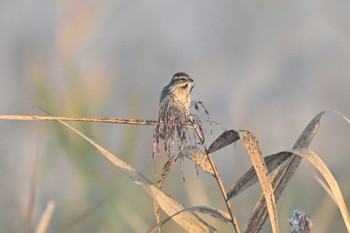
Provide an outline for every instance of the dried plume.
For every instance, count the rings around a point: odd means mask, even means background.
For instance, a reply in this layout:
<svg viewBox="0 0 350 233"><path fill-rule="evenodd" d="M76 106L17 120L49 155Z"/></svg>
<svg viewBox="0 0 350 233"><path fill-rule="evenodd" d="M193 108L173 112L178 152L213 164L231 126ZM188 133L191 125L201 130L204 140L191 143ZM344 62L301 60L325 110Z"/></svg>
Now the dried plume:
<svg viewBox="0 0 350 233"><path fill-rule="evenodd" d="M164 149L169 158L170 158L178 152L181 158L182 158L184 154L184 149L187 139L187 124L189 121L189 115L188 110L180 100L174 95L167 95L162 101L159 106L157 114L157 119L154 130L153 135L153 157L158 156L160 153L161 140L164 144Z"/></svg>

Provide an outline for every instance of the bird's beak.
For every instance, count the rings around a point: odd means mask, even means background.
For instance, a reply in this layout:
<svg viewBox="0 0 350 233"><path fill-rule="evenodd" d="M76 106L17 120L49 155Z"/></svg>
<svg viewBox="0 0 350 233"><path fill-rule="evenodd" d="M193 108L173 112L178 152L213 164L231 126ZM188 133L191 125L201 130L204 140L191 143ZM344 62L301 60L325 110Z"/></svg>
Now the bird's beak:
<svg viewBox="0 0 350 233"><path fill-rule="evenodd" d="M192 83L194 80L190 78L189 79L188 81Z"/></svg>

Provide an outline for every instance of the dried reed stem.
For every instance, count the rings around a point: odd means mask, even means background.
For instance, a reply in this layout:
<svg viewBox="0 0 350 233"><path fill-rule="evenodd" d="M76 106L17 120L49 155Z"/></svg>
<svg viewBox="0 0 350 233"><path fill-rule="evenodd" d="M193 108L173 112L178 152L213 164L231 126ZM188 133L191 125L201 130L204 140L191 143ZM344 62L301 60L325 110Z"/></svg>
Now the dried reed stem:
<svg viewBox="0 0 350 233"><path fill-rule="evenodd" d="M237 220L234 215L232 209L231 205L227 196L227 192L226 192L222 181L220 177L220 175L216 167L212 158L205 145L205 143L203 135L202 136L201 132L195 124L193 124L193 128L194 128L197 135L201 142L201 143L205 149L205 152L207 156L209 162L213 171L219 187L223 197L225 201L226 206L230 215L234 229L235 229L236 233L240 233L240 231Z"/></svg>
<svg viewBox="0 0 350 233"><path fill-rule="evenodd" d="M55 121L59 120L66 121L79 121L90 122L111 123L123 124L142 125L154 125L156 124L156 120L150 120L130 119L116 118L94 117L77 117L55 116L49 116L27 115L0 115L0 120L50 120Z"/></svg>

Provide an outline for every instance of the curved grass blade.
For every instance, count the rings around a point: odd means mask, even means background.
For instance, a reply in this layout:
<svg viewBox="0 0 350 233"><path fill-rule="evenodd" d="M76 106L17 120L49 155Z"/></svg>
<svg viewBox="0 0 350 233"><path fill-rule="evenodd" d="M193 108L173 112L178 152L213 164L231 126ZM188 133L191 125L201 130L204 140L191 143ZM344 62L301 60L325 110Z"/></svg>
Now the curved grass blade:
<svg viewBox="0 0 350 233"><path fill-rule="evenodd" d="M330 188L332 192L334 201L335 201L339 208L346 226L346 227L349 233L350 231L350 219L348 211L346 207L344 199L338 184L330 171L323 161L316 153L312 151L307 151L293 150L290 152L298 155L306 159L314 165L322 175L326 181Z"/></svg>
<svg viewBox="0 0 350 233"><path fill-rule="evenodd" d="M334 197L332 192L329 187L324 180L320 177L316 175L314 175L314 177L319 184L331 198L336 204L336 201Z"/></svg>
<svg viewBox="0 0 350 233"><path fill-rule="evenodd" d="M98 150L109 160L118 168L130 178L132 179L134 183L138 185L148 194L155 200L158 202L159 206L163 209L166 214L170 216L183 209L185 207L180 203L161 190L143 175L135 169L96 143L94 141L63 121L58 121L76 133L87 141L92 145ZM184 212L183 214L175 216L173 219L177 224L189 232L199 233L204 232L218 232L215 228L211 226L197 216L193 214L188 212Z"/></svg>
<svg viewBox="0 0 350 233"><path fill-rule="evenodd" d="M177 215L182 213L185 212L193 212L205 214L207 215L223 222L228 222L232 223L232 221L230 215L226 212L222 210L216 209L210 207L204 206L193 206L191 207L185 208L171 216L170 216L164 220L160 223L153 227L148 231L148 233L152 233L156 232L159 228L170 220Z"/></svg>
<svg viewBox="0 0 350 233"><path fill-rule="evenodd" d="M235 142L240 139L239 132L235 130L229 130L224 132L210 145L210 146L208 149L208 153L212 153L225 147Z"/></svg>
<svg viewBox="0 0 350 233"><path fill-rule="evenodd" d="M273 233L279 232L276 205L275 199L272 186L271 181L268 175L268 170L265 164L264 158L262 157L262 153L260 149L259 143L256 137L253 133L246 131L239 131L239 135L241 140L243 141L246 148L251 158L252 162L260 183L263 190L263 194L267 203L267 207L270 218Z"/></svg>
<svg viewBox="0 0 350 233"><path fill-rule="evenodd" d="M258 182L258 178L255 170L252 166L244 175L240 177L232 187L228 193L227 195L229 199L233 198L234 197L248 188L257 182ZM264 157L265 163L268 170L268 173L270 173L274 170L290 157L291 157L290 153L282 152L280 152L275 154Z"/></svg>
<svg viewBox="0 0 350 233"><path fill-rule="evenodd" d="M301 161L301 156L293 155L282 165L279 168L275 173L272 178L272 184L274 189L275 199L277 203L288 182L292 176L293 176ZM258 233L261 229L263 225L267 218L267 213L266 204L264 196L260 196L259 200L256 206L253 211L252 215L247 225L245 232L254 233ZM295 143L292 149L306 149L309 145L317 133L320 126L320 120L325 111L323 111L314 117L311 121L306 127L300 136Z"/></svg>

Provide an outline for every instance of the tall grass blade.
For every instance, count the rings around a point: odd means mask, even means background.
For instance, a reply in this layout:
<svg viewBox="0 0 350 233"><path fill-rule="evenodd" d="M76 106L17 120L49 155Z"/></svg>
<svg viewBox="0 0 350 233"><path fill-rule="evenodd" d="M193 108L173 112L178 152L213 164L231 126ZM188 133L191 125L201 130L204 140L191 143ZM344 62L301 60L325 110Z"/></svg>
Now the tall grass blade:
<svg viewBox="0 0 350 233"><path fill-rule="evenodd" d="M279 232L276 205L275 198L273 192L271 181L268 175L268 170L265 164L264 158L262 157L262 153L260 149L259 143L256 137L253 133L246 131L239 131L240 138L244 143L244 144L250 156L257 175L260 183L263 190L263 194L267 203L267 207L270 218L273 233Z"/></svg>
<svg viewBox="0 0 350 233"><path fill-rule="evenodd" d="M272 178L272 183L274 191L275 197L275 201L278 201L288 182L292 176L293 176L301 161L301 156L293 155L282 165L279 168L275 173ZM245 232L256 233L260 231L267 218L267 213L266 204L264 196L260 196L256 206L254 209L246 228ZM320 120L325 111L323 111L314 117L311 121L306 127L300 136L297 140L292 149L301 149L308 148L309 145L318 131L320 124Z"/></svg>

